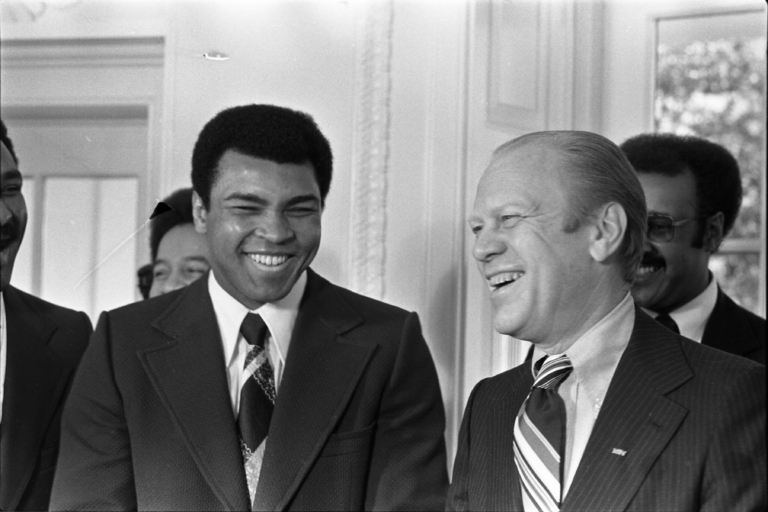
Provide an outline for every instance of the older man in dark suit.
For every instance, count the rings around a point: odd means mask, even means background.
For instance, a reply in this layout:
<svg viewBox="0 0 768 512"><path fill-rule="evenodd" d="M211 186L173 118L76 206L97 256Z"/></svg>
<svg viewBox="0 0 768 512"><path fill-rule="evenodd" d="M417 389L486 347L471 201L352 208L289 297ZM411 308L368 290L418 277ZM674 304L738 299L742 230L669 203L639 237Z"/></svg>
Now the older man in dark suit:
<svg viewBox="0 0 768 512"><path fill-rule="evenodd" d="M491 293L495 330L534 343L533 360L476 385L464 413L448 506L451 510L716 511L759 511L767 506L765 367L749 360L707 347L667 330L635 306L629 291L642 254L647 221L642 188L629 162L616 145L599 135L583 132L540 132L515 139L497 149L479 184L470 226L475 234L474 256Z"/></svg>
<svg viewBox="0 0 768 512"><path fill-rule="evenodd" d="M641 266L632 288L633 297L638 305L667 327L695 341L765 364L766 352L766 321L737 304L719 287L708 267L711 257L734 226L743 196L739 167L734 157L722 146L697 137L668 134L642 134L629 139L620 146L637 172L644 190L649 214L648 236Z"/></svg>
<svg viewBox="0 0 768 512"><path fill-rule="evenodd" d="M0 208L0 493L0 510L47 510L59 446L59 430L62 411L75 369L86 346L92 330L90 321L86 315L47 302L19 290L10 285L14 263L25 231L27 216L25 201L22 192L22 177L17 165L18 161L4 123L0 122L0 154L2 165Z"/></svg>
<svg viewBox="0 0 768 512"><path fill-rule="evenodd" d="M224 110L204 127L193 152L192 172L195 225L208 239L212 272L186 288L104 314L85 356L64 415L61 456L52 499L52 509L229 510L285 510L442 509L447 483L444 438L444 413L436 372L416 315L333 285L308 268L319 247L322 208L330 185L332 162L330 146L309 115L268 105L250 105Z"/></svg>

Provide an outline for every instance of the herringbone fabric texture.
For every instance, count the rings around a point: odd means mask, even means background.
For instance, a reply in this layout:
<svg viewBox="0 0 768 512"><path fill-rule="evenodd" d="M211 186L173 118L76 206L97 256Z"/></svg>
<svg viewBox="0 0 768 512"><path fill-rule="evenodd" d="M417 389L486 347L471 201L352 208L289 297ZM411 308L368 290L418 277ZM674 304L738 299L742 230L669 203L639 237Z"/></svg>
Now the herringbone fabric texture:
<svg viewBox="0 0 768 512"><path fill-rule="evenodd" d="M263 450L258 450L267 436L274 406L275 394L274 373L264 348L268 328L260 315L249 313L242 323L240 332L251 347L244 364L243 383L240 394L240 403L237 421L246 476L250 494L252 501L255 494L263 457Z"/></svg>
<svg viewBox="0 0 768 512"><path fill-rule="evenodd" d="M538 510L547 511L559 511L561 502L562 458L565 441L565 413L563 401L557 394L557 387L573 370L571 362L565 355L554 357L547 357L536 374L535 382L527 399L521 408L516 420L514 430L514 457L525 493Z"/></svg>

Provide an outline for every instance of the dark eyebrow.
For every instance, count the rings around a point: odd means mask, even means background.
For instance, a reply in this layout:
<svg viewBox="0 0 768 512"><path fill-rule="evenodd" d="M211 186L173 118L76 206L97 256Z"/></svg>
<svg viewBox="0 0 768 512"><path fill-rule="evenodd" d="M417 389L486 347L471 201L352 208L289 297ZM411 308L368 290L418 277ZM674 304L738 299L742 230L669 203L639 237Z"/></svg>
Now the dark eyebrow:
<svg viewBox="0 0 768 512"><path fill-rule="evenodd" d="M250 193L238 192L234 192L228 196L224 199L225 201L234 200L238 200L252 202L262 205L267 205L268 201L261 197L255 194Z"/></svg>
<svg viewBox="0 0 768 512"><path fill-rule="evenodd" d="M5 180L19 180L23 181L23 178L21 172L16 169L9 169L11 170L4 171L2 174L2 179Z"/></svg>
<svg viewBox="0 0 768 512"><path fill-rule="evenodd" d="M238 200L250 202L263 206L268 206L270 202L256 194L240 192L234 192L224 199L226 200ZM290 198L284 205L289 206L309 201L313 202L320 203L320 199L314 194L304 194L306 195L301 195Z"/></svg>
<svg viewBox="0 0 768 512"><path fill-rule="evenodd" d="M301 203L307 202L311 202L320 203L320 199L316 196L312 194L307 194L305 195L297 196L290 199L286 204L286 206L290 206Z"/></svg>

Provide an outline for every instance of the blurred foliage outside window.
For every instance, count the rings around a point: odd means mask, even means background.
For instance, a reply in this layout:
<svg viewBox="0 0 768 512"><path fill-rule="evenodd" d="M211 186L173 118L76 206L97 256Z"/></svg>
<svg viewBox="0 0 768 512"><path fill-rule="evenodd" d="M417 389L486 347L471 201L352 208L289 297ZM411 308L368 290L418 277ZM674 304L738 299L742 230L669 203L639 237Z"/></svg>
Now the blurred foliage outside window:
<svg viewBox="0 0 768 512"><path fill-rule="evenodd" d="M765 193L763 177L765 170L765 120L766 36L751 37L739 35L737 27L733 37L666 44L660 41L657 47L657 62L654 107L655 131L660 132L699 136L723 145L736 157L740 166L744 196L739 216L727 240L739 239L748 241L737 251L728 250L728 244L710 259L710 268L725 292L746 308L762 316L764 312L760 310L760 277L761 225L761 210Z"/></svg>

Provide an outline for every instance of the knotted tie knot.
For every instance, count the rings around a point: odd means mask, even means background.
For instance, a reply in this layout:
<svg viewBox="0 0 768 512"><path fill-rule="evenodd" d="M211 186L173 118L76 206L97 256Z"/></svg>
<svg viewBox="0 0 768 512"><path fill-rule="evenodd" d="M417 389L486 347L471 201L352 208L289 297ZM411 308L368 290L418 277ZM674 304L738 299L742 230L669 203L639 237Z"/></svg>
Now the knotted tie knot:
<svg viewBox="0 0 768 512"><path fill-rule="evenodd" d="M241 325L240 331L247 343L262 348L264 348L266 333L268 329L266 324L260 315L252 313L248 313L243 321Z"/></svg>
<svg viewBox="0 0 768 512"><path fill-rule="evenodd" d="M677 334L681 334L680 333L679 327L673 318L669 314L665 313L662 313L655 317L655 320L671 331Z"/></svg>
<svg viewBox="0 0 768 512"><path fill-rule="evenodd" d="M532 388L552 389L556 389L559 384L572 373L573 367L567 355L563 354L559 356L548 356L536 362L535 381Z"/></svg>

